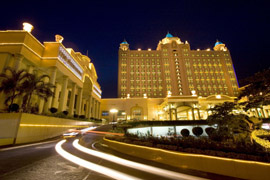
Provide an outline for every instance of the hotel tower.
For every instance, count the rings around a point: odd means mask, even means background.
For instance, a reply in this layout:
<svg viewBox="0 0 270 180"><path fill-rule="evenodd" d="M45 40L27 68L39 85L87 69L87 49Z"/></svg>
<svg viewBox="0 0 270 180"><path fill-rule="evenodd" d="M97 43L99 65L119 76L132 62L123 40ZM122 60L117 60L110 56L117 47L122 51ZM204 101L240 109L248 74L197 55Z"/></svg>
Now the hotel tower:
<svg viewBox="0 0 270 180"><path fill-rule="evenodd" d="M213 50L209 49L201 50L191 50L190 45L187 41L183 42L178 37L174 37L172 34L168 33L165 38L158 42L156 50L149 49L145 50L140 49L136 50L131 50L127 41L124 40L120 45L119 51L118 68L118 97L120 98L131 97L160 98L169 96L196 95L204 97L211 95L218 94L232 96L236 96L238 92L238 84L229 50L224 44L218 41L214 45Z"/></svg>

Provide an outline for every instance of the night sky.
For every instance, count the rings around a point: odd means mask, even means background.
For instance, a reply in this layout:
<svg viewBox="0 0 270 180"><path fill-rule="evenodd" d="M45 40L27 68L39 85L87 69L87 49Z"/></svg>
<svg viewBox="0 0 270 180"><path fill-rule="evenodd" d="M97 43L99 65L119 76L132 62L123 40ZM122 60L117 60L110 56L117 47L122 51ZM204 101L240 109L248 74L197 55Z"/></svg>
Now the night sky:
<svg viewBox="0 0 270 180"><path fill-rule="evenodd" d="M270 59L268 54L270 53L270 12L267 0L263 1L236 0L234 1L220 0L210 1L205 0L195 1L190 0L184 1L179 0L177 1L127 1L103 1L99 0L93 1L48 1L1 1L0 16L0 30L13 30L22 29L22 22L30 22L34 27L32 33L36 38L42 42L47 41L54 41L54 34L61 34L64 38L63 43L65 47L72 47L74 50L86 54L88 49L88 54L95 66L103 93L102 98L117 97L117 71L118 51L119 45L125 38L130 45L131 50L139 48L145 49L150 48L155 49L159 41L165 36L168 31L175 36L177 36L183 41L187 40L190 44L192 49L201 49L212 48L217 39L226 44L230 51L238 79L239 80L251 75L256 72L270 66Z"/></svg>

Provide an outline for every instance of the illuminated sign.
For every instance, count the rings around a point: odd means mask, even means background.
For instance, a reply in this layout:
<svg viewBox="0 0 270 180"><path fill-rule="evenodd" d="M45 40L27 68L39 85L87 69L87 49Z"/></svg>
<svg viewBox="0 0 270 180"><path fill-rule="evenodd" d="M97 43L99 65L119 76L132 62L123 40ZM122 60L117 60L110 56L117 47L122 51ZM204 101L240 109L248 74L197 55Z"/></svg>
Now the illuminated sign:
<svg viewBox="0 0 270 180"><path fill-rule="evenodd" d="M82 79L83 70L82 69L78 64L70 55L63 47L60 47L59 50L58 59L59 57L60 61L66 65L79 79Z"/></svg>

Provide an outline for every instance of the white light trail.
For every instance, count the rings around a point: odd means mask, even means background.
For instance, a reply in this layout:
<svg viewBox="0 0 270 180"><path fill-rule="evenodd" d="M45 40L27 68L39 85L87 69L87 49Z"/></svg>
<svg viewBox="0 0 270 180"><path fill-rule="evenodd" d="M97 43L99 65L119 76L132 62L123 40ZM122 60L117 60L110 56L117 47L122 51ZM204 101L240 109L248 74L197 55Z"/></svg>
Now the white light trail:
<svg viewBox="0 0 270 180"><path fill-rule="evenodd" d="M113 179L122 180L141 180L141 179L113 170L90 162L75 156L67 152L62 148L62 144L66 142L66 140L63 140L56 144L55 148L58 154L59 154L66 159L78 165L88 169L99 173L109 177Z"/></svg>
<svg viewBox="0 0 270 180"><path fill-rule="evenodd" d="M150 173L168 178L175 179L198 180L204 180L206 179L194 176L184 174L171 171L155 167L139 163L131 161L124 159L111 155L93 150L86 148L82 146L78 143L79 140L77 139L73 141L73 146L77 149L88 154L116 163L122 165L127 166L131 168L137 169L141 171L144 171Z"/></svg>

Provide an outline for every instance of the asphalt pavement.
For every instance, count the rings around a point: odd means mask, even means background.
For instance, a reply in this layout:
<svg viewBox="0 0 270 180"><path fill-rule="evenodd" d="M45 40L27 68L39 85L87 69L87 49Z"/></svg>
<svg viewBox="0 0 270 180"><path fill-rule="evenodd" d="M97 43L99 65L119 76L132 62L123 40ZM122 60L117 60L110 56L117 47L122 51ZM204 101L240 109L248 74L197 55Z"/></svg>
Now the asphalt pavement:
<svg viewBox="0 0 270 180"><path fill-rule="evenodd" d="M89 170L78 163L76 164L64 158L57 153L55 149L56 144L62 139L23 146L18 146L7 149L0 149L0 179L3 180L48 180L99 180L116 179L109 171L113 171L126 175L135 179L160 180L173 179L167 177L163 174L150 172L146 169L137 169L133 167L128 167L125 165L118 162L112 162L111 160L90 155L75 148L72 143L76 138L71 138L61 146L64 151L85 161L93 163L107 169L100 173L93 170ZM217 179L221 180L226 179L236 179L228 177L181 168L178 168L151 161L146 160L131 156L112 150L102 144L103 134L88 133L81 138L80 143L90 149L91 149L131 161L132 162L136 162L148 167L158 168L169 172L178 174L181 176L196 179L202 178L207 179ZM100 131L108 131L112 127L109 125L99 127L95 130ZM187 179L185 178L172 178L175 179Z"/></svg>

